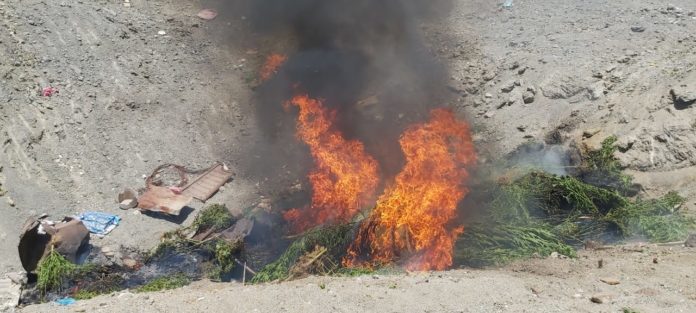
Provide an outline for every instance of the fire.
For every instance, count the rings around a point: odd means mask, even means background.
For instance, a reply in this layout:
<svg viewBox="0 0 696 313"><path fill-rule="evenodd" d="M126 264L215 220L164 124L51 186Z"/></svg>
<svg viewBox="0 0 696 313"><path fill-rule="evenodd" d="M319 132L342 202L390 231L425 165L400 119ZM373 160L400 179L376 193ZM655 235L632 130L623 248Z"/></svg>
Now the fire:
<svg viewBox="0 0 696 313"><path fill-rule="evenodd" d="M268 56L265 62L260 71L260 77L261 81L265 81L271 78L284 63L286 62L287 58L285 55L275 53Z"/></svg>
<svg viewBox="0 0 696 313"><path fill-rule="evenodd" d="M350 248L342 263L347 266L370 266L374 264L384 264L401 260L408 270L443 270L452 265L452 254L454 243L458 235L462 233L463 227L453 228L449 225L455 217L458 203L467 195L469 189L463 185L469 176L466 168L477 160L469 129L467 124L457 120L452 112L446 109L434 109L429 122L408 128L399 140L406 160L403 170L398 174L393 183L378 200L375 208L368 219L362 223L357 238ZM362 260L361 248L368 248L370 260Z"/></svg>
<svg viewBox="0 0 696 313"><path fill-rule="evenodd" d="M309 175L309 180L312 187L312 194L311 203L307 208L290 210L285 213L284 218L293 223L293 229L298 232L306 230L314 226L334 222L345 222L354 217L356 213L373 199L374 193L379 181L377 162L367 154L362 143L355 140L347 140L333 125L335 118L335 112L325 109L321 101L312 99L305 95L295 97L287 103L286 107L292 105L299 108L297 131L297 137L308 145L316 166Z"/></svg>

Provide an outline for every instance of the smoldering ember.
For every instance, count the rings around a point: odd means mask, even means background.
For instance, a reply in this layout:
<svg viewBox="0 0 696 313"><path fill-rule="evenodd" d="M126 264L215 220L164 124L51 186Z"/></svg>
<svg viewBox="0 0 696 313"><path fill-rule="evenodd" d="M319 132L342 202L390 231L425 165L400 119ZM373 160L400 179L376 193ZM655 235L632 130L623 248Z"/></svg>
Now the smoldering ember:
<svg viewBox="0 0 696 313"><path fill-rule="evenodd" d="M0 0L0 254L0 312L692 312L696 310L696 118L696 2L690 1L357 0L63 1Z"/></svg>

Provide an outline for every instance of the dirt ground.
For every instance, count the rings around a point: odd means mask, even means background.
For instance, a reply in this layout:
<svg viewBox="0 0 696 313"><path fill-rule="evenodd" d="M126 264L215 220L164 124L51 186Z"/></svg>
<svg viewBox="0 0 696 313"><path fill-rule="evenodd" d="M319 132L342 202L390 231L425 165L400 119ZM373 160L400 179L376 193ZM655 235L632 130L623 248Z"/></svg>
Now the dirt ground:
<svg viewBox="0 0 696 313"><path fill-rule="evenodd" d="M621 312L625 307L641 312L692 312L696 306L696 286L692 283L694 274L693 267L696 260L696 250L679 247L664 247L631 245L603 251L582 251L577 259L538 259L512 264L504 268L479 270L464 269L441 272L414 273L395 275L376 275L353 278L315 277L278 284L245 286L240 283L216 284L201 282L173 291L143 294L126 291L79 302L69 307L60 307L53 303L26 307L22 312L236 312ZM601 279L618 282L618 286L605 283ZM602 303L591 302L592 297L598 297ZM598 260L603 260L604 267L598 268Z"/></svg>
<svg viewBox="0 0 696 313"><path fill-rule="evenodd" d="M235 37L229 30L244 24L244 15L219 1L131 0L126 7L122 1L72 1L0 0L0 184L7 193L0 198L0 274L22 271L17 255L18 230L29 216L47 213L54 218L91 210L119 214L124 221L106 238L91 240L97 246L126 246L151 249L162 233L191 222L193 213L176 220L155 218L119 209L114 198L123 187L143 187L143 176L162 163L174 163L200 169L217 160L228 163L237 174L210 202L225 204L236 211L262 201L261 186L267 178L246 172L251 147L260 137L251 105L252 87L248 77L255 75L261 58L256 41ZM617 155L650 198L674 189L689 200L683 210L696 211L696 120L693 106L677 104L674 97L696 97L696 3L691 0L669 1L515 1L512 8L503 10L497 1L456 0L447 18L421 25L432 51L450 67L450 86L459 114L473 123L476 142L483 162L490 162L528 141L594 146L611 134L618 136L620 151ZM649 246L638 252L620 247L603 251L582 251L578 259L532 259L501 268L353 278L310 278L289 283L254 286L200 282L179 290L149 294L120 293L84 301L65 309L48 304L21 309L27 312L72 311L176 312L237 310L267 312L361 311L488 312L618 312L626 306L642 312L690 312L696 310L696 291L693 282L696 249ZM221 11L216 20L204 21L195 16L202 7ZM50 85L60 92L52 97L40 97L39 90ZM603 304L591 303L590 296L608 294ZM621 283L613 287L598 280L606 277L618 279ZM598 258L606 262L602 269L597 268Z"/></svg>

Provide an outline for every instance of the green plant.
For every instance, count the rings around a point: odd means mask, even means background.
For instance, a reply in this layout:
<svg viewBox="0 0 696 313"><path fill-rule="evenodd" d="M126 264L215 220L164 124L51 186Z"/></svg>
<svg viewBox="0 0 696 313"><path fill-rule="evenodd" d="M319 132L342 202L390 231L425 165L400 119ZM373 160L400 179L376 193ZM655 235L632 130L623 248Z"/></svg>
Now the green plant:
<svg viewBox="0 0 696 313"><path fill-rule="evenodd" d="M39 263L36 271L38 279L37 280L37 288L44 294L52 290L57 290L75 273L78 268L77 265L70 262L57 252L52 249Z"/></svg>
<svg viewBox="0 0 696 313"><path fill-rule="evenodd" d="M455 256L457 263L473 266L502 265L516 259L527 258L535 255L547 256L554 252L571 257L575 257L575 250L570 246L566 244L552 231L548 225L538 223L522 226L506 224L487 225L481 224L470 226L458 241Z"/></svg>
<svg viewBox="0 0 696 313"><path fill-rule="evenodd" d="M224 240L215 240L210 244L208 249L213 252L213 267L209 270L208 275L209 278L215 280L221 280L223 276L231 272L235 266L235 259L234 255L240 250L239 244L232 244Z"/></svg>
<svg viewBox="0 0 696 313"><path fill-rule="evenodd" d="M340 264L339 256L343 254L347 245L352 238L349 236L354 224L342 224L340 225L330 226L311 230L305 233L298 239L294 241L278 259L262 268L254 277L251 282L256 283L267 282L286 279L289 275L290 269L301 256L318 246L326 247L330 256L336 259L336 264Z"/></svg>
<svg viewBox="0 0 696 313"><path fill-rule="evenodd" d="M622 167L619 161L613 156L617 149L616 144L617 140L617 136L611 136L603 140L601 148L596 151L588 151L585 157L582 171L601 177L607 182L612 182L616 190L622 193L626 193L630 188L632 184L632 177L622 173Z"/></svg>
<svg viewBox="0 0 696 313"><path fill-rule="evenodd" d="M358 267L348 268L342 267L344 268L339 268L334 274L338 276L342 276L353 277L367 275L375 273L375 270L371 268L363 267Z"/></svg>
<svg viewBox="0 0 696 313"><path fill-rule="evenodd" d="M105 294L95 291L80 290L75 293L72 297L77 300L87 300L93 298L102 294Z"/></svg>
<svg viewBox="0 0 696 313"><path fill-rule="evenodd" d="M234 221L232 214L229 211L224 205L217 204L213 204L203 209L202 209L195 219L191 226L199 230L204 230L221 231L233 225Z"/></svg>
<svg viewBox="0 0 696 313"><path fill-rule="evenodd" d="M176 274L178 275L160 277L153 280L141 286L136 289L137 292L151 292L165 290L174 289L182 287L187 285L190 283L190 279L186 276L182 274Z"/></svg>

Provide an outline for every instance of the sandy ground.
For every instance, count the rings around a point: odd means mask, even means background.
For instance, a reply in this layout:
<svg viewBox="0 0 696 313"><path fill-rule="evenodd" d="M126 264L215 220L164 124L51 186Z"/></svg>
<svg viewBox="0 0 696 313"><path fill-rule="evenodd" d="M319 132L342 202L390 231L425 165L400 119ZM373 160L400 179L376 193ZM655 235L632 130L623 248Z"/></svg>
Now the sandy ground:
<svg viewBox="0 0 696 313"><path fill-rule="evenodd" d="M200 282L177 290L145 294L126 291L99 297L67 307L60 307L53 303L31 306L20 312L190 312L194 311L217 312L621 312L625 307L641 312L693 312L696 307L696 287L693 283L696 250L679 247L634 246L616 247L607 251L582 251L577 259L539 259L513 264L500 269L473 270L468 269L439 272L365 276L352 278L314 277L278 284L245 286L240 283L218 284ZM602 280L619 281L618 285L605 284ZM603 303L592 303L591 297L601 298ZM600 258L605 266L597 268Z"/></svg>
<svg viewBox="0 0 696 313"><path fill-rule="evenodd" d="M254 160L247 148L259 139L250 99L253 91L246 78L255 74L260 56L253 53L257 43L236 38L228 30L244 23L243 15L216 1L131 0L128 8L119 1L34 1L0 0L0 183L7 194L0 198L0 274L21 271L16 252L19 227L28 217L46 212L54 218L89 210L110 212L124 217L121 225L105 238L91 241L96 246L133 246L149 250L162 233L190 222L195 213L176 220L154 218L119 210L114 200L121 188L144 186L143 177L160 163L170 162L201 169L216 160L227 162L238 174L211 202L222 203L237 211L261 200L263 179L246 172L244 160ZM451 67L450 87L461 115L473 122L477 146L485 163L527 141L593 146L610 134L618 135L621 151L618 156L651 197L673 189L690 199L684 209L695 210L696 151L693 106L675 106L670 90L686 94L696 92L696 3L690 0L670 1L515 1L512 9L502 9L494 0L455 1L449 17L423 26L433 52ZM313 278L276 285L250 286L201 282L180 290L144 295L117 295L102 297L64 309L48 304L23 309L28 312L84 309L88 311L229 311L338 311L517 312L562 311L615 312L628 305L644 312L690 312L696 308L693 278L696 251L683 248L652 248L640 253L617 249L599 252L583 252L578 260L531 260L500 269L472 270L360 278ZM220 8L219 18L205 22L194 16L202 7ZM604 304L591 304L589 296L606 292L614 296ZM49 85L58 88L59 94L50 98L38 96L38 89ZM597 280L611 275L622 282L612 287ZM606 259L606 268L596 269L597 258Z"/></svg>

